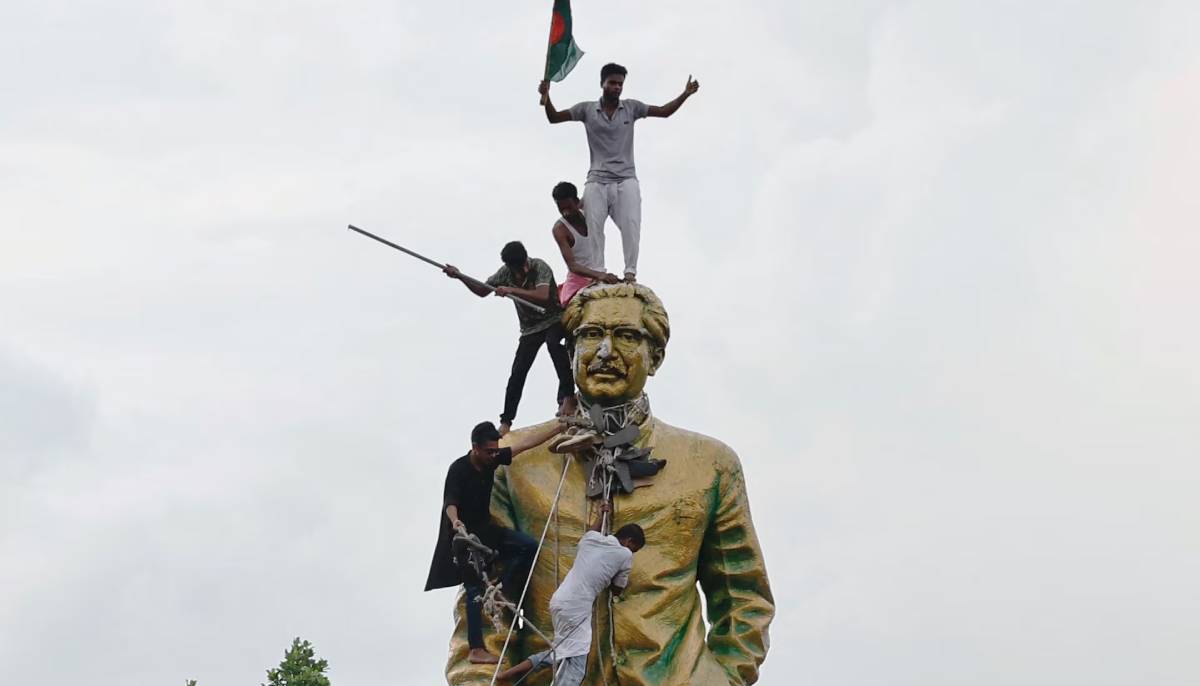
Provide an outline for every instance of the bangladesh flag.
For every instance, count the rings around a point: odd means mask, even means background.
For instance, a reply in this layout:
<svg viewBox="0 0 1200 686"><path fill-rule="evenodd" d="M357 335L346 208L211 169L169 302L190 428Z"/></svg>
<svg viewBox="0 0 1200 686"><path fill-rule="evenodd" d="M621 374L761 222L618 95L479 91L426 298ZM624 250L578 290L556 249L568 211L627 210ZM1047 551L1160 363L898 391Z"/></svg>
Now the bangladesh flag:
<svg viewBox="0 0 1200 686"><path fill-rule="evenodd" d="M574 41L572 31L572 21L569 0L555 0L553 10L546 64L545 79L557 82L562 81L570 72L582 57L584 53Z"/></svg>

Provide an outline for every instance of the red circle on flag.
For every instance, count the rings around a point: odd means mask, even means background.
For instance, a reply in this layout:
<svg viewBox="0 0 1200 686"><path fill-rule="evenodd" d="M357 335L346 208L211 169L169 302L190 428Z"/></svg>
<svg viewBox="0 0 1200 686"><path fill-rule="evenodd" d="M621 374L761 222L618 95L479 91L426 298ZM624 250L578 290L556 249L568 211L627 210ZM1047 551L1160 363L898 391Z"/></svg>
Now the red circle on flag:
<svg viewBox="0 0 1200 686"><path fill-rule="evenodd" d="M553 12L552 17L552 23L549 43L552 45L556 43L561 39L565 32L565 21L559 12Z"/></svg>

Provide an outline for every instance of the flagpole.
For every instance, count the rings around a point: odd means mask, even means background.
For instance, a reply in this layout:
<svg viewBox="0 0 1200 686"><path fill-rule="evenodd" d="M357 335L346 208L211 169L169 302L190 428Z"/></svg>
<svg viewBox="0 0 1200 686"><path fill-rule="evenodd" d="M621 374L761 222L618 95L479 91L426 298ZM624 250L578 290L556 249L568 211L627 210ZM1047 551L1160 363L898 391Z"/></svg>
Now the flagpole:
<svg viewBox="0 0 1200 686"><path fill-rule="evenodd" d="M552 4L551 23L548 34L543 69L543 77L542 81L549 81L549 77L546 72L548 68L551 46L550 39L553 35L554 17L554 0L551 0ZM548 99L548 94L544 94L540 101L539 106L544 106L546 99Z"/></svg>

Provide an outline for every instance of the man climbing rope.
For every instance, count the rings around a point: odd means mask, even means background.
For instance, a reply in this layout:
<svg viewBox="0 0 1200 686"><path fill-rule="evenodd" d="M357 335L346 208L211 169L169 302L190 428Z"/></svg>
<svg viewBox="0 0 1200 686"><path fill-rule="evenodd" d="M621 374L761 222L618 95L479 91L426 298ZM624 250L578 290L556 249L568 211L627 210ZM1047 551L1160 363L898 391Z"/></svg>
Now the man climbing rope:
<svg viewBox="0 0 1200 686"><path fill-rule="evenodd" d="M609 503L600 501L593 523L579 541L574 565L552 596L549 605L554 631L555 643L550 649L537 653L497 676L500 681L514 680L533 670L548 666L555 668L557 686L579 686L583 682L592 636L591 626L593 605L597 596L607 588L618 596L628 584L633 557L645 544L644 531L636 524L628 524L618 529L614 535L601 534L605 516L612 511Z"/></svg>
<svg viewBox="0 0 1200 686"><path fill-rule="evenodd" d="M568 274L559 290L559 302L564 308L578 290L598 281L611 284L620 282L620 277L604 271L603 241L601 232L589 232L576 186L569 182L564 181L557 184L552 191L552 196L561 215L552 228L552 233L568 269Z"/></svg>
<svg viewBox="0 0 1200 686"><path fill-rule="evenodd" d="M556 110L549 98L549 81L542 81L538 88L547 119L552 124L576 121L584 123L590 152L590 167L584 192L583 205L589 231L594 233L599 247L599 269L603 270L604 248L604 224L610 216L621 232L624 260L624 277L628 283L636 279L640 239L641 205L640 188L635 169L633 150L634 122L643 117L670 117L692 95L698 91L699 83L690 76L681 95L662 106L648 106L642 101L621 98L627 70L622 66L611 63L601 68L602 97L596 102L581 102L564 111Z"/></svg>
<svg viewBox="0 0 1200 686"><path fill-rule="evenodd" d="M499 659L486 649L483 642L481 609L479 599L485 582L469 570L465 560L453 560L452 541L455 532L475 534L487 546L498 551L498 560L505 568L501 581L502 590L520 589L534 560L538 544L526 534L497 525L492 520L489 510L495 471L499 465L511 465L516 456L545 442L562 431L561 425L555 423L520 438L507 447L499 447L500 434L491 422L481 422L471 431L471 449L467 454L455 460L448 469L444 490L443 514L440 518L439 535L425 590L430 590L464 584L466 599L466 614L470 647L469 662L477 664L495 664Z"/></svg>
<svg viewBox="0 0 1200 686"><path fill-rule="evenodd" d="M515 304L520 327L520 335L505 393L504 407L500 417L500 436L507 434L515 417L528 373L540 348L544 343L554 365L559 381L556 398L560 415L570 415L576 412L573 380L567 353L563 343L565 334L560 321L562 312L558 300L558 293L553 271L544 260L529 257L522 243L514 241L505 245L501 252L502 267L485 282L500 296L515 295L545 308L541 313L519 303ZM446 264L444 271L448 276L459 280L472 292L482 298L493 292L482 284L461 274L457 268Z"/></svg>

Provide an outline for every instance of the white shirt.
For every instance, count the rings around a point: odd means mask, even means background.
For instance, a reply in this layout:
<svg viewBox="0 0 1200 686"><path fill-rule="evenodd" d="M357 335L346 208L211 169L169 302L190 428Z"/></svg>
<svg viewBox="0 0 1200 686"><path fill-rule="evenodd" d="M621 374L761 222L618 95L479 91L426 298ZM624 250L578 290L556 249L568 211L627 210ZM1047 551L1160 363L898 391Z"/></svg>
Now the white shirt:
<svg viewBox="0 0 1200 686"><path fill-rule="evenodd" d="M588 654L591 642L592 606L597 596L611 584L623 588L628 584L632 564L632 552L620 544L614 536L606 536L594 531L587 531L579 541L573 566L550 600L550 608L557 645L555 658L559 660Z"/></svg>
<svg viewBox="0 0 1200 686"><path fill-rule="evenodd" d="M587 236L579 233L573 224L562 217L559 221L567 230L573 239L572 249L575 260L582 266L599 271L603 271L605 267L603 258L604 248L602 241L597 239L597 233L589 229Z"/></svg>

